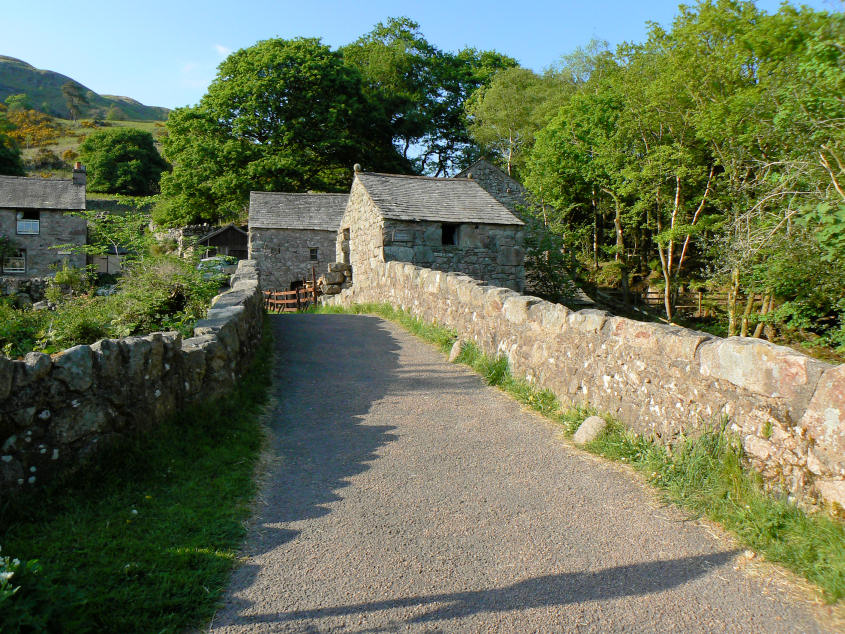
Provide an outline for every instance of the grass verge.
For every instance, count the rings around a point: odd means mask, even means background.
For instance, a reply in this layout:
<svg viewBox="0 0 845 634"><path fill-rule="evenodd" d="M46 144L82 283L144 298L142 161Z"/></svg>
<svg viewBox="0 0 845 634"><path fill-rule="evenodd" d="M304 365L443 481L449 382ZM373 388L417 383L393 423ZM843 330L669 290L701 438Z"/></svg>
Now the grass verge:
<svg viewBox="0 0 845 634"><path fill-rule="evenodd" d="M845 597L845 525L821 512L809 515L783 497L766 491L758 474L746 468L740 443L721 423L694 437L682 439L669 448L626 429L620 422L607 417L609 425L601 436L585 447L589 452L631 465L659 490L666 501L717 522L734 534L740 543L802 576L817 586L826 602L834 603ZM457 361L473 368L489 384L498 387L537 412L562 425L567 436L572 436L586 417L598 413L588 405L564 409L555 395L512 375L505 358L490 358L470 342L464 343ZM375 314L397 322L412 333L436 345L441 351L448 352L457 337L455 331L425 322L386 304L360 304L351 308L323 307L316 310L323 313Z"/></svg>
<svg viewBox="0 0 845 634"><path fill-rule="evenodd" d="M264 437L259 419L271 379L272 346L266 325L264 339L247 373L231 393L212 402L191 406L147 435L107 453L92 471L34 497L0 509L3 556L38 562L20 567L4 585L0 574L0 631L115 632L152 632L181 631L210 619L237 558L255 490L253 475ZM9 595L10 587L21 586L14 595Z"/></svg>

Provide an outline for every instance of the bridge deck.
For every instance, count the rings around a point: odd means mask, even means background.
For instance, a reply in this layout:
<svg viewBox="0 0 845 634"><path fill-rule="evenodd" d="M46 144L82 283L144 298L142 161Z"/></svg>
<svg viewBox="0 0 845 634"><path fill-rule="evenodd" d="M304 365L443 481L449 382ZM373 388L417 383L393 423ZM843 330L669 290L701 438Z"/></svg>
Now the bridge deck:
<svg viewBox="0 0 845 634"><path fill-rule="evenodd" d="M527 411L463 367L448 364L441 354L392 324L373 317L333 315L296 315L273 317L278 355L274 394L272 461L263 490L258 517L248 537L246 562L234 574L225 603L212 623L213 632L320 631L819 631L808 605L790 599L782 585L767 575L749 574L743 553L717 532L664 505L626 470L568 447L554 425Z"/></svg>

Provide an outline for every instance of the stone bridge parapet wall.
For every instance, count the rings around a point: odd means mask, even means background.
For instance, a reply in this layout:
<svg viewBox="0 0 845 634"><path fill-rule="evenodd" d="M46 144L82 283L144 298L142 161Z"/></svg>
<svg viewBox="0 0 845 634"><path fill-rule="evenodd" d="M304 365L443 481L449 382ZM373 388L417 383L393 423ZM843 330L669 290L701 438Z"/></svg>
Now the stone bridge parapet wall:
<svg viewBox="0 0 845 634"><path fill-rule="evenodd" d="M595 310L576 311L503 288L489 286L463 275L436 271L401 262L371 263L371 274L338 295L324 300L327 304L388 303L421 318L456 330L461 338L473 341L488 355L506 355L515 374L523 376L536 385L553 391L566 404L588 403L614 415L635 431L668 442L728 418L730 429L738 435L753 465L767 480L808 501L820 497L845 507L845 365L831 366L790 349L755 339L734 337L725 339L670 325L638 322Z"/></svg>
<svg viewBox="0 0 845 634"><path fill-rule="evenodd" d="M224 394L233 387L250 360L262 336L263 303L255 261L243 260L230 280L229 289L215 297L205 319L196 322L193 337L184 340L178 332L158 332L151 335L102 340L90 345L78 345L54 355L30 352L21 361L0 356L0 499L23 489L41 485L61 474L75 471L104 446L117 439L147 431L185 405Z"/></svg>

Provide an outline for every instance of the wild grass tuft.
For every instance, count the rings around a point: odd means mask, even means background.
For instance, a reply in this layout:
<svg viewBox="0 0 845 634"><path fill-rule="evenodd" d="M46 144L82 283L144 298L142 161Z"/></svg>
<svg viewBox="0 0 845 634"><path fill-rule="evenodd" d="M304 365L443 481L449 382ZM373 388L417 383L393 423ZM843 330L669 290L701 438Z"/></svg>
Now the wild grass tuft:
<svg viewBox="0 0 845 634"><path fill-rule="evenodd" d="M740 441L728 432L724 421L693 437L683 438L670 447L633 432L616 420L606 416L609 423L603 434L584 448L606 458L630 464L662 492L667 501L718 522L735 534L740 542L771 561L780 563L817 585L826 601L833 603L845 597L845 525L820 512L808 515L789 500L766 490L758 474L746 467ZM497 386L521 402L563 426L565 434L571 436L588 416L600 414L594 407L580 404L564 410L554 394L512 375L505 358L488 357L473 342L464 342L457 361L473 368L488 384ZM425 323L405 312L384 304L367 304L348 309L337 307L323 308L320 312L374 314L396 321L412 332L448 351L457 336L452 330Z"/></svg>
<svg viewBox="0 0 845 634"><path fill-rule="evenodd" d="M0 605L0 631L79 631L142 632L180 631L201 625L211 617L237 557L254 493L254 468L264 438L259 419L270 381L272 348L266 336L249 370L231 393L211 402L193 406L142 437L129 442L102 457L95 468L40 495L0 509L0 531L3 555L37 562L38 572L9 579L22 587Z"/></svg>

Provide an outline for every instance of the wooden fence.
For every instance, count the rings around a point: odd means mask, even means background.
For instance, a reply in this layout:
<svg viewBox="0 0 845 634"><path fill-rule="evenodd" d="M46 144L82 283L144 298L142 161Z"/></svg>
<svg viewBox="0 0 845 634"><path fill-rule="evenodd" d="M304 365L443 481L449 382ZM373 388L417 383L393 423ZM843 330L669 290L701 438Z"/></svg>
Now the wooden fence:
<svg viewBox="0 0 845 634"><path fill-rule="evenodd" d="M312 305L316 304L319 293L316 286L309 284L296 290L286 291L278 291L272 290L264 291L264 306L266 311L275 313L290 312L297 312L303 310Z"/></svg>

